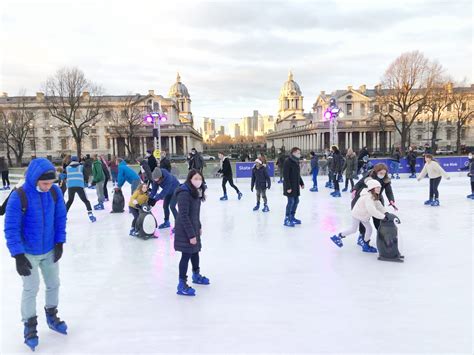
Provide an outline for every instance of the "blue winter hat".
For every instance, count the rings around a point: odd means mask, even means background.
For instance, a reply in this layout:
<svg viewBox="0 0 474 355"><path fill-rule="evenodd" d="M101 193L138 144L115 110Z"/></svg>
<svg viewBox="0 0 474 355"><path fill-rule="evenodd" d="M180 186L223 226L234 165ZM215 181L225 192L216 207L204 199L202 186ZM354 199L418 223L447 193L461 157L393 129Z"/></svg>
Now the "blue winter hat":
<svg viewBox="0 0 474 355"><path fill-rule="evenodd" d="M76 156L72 156L71 159L71 161L77 162L78 161L78 157Z"/></svg>

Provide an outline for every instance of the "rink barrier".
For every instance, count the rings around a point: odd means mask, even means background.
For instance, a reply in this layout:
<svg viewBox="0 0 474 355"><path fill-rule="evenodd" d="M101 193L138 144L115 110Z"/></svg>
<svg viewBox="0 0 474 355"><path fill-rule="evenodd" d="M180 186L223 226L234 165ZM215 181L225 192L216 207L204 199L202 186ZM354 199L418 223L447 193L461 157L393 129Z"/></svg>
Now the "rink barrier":
<svg viewBox="0 0 474 355"><path fill-rule="evenodd" d="M256 163L252 162L236 162L236 180L239 178L251 178L252 176L252 170ZM267 163L267 169L270 177L274 180L275 174L275 163L272 161L268 162Z"/></svg>
<svg viewBox="0 0 474 355"><path fill-rule="evenodd" d="M435 159L442 167L446 172L458 172L460 168L466 167L469 163L467 157L440 157ZM411 173L410 170L407 159L403 157L400 161L400 165L399 172L401 174L407 173L407 174ZM388 158L383 159L369 159L372 164L383 163L387 165L390 172L390 165L392 161ZM424 164L424 157L417 157L416 162L415 168L417 173L421 172Z"/></svg>

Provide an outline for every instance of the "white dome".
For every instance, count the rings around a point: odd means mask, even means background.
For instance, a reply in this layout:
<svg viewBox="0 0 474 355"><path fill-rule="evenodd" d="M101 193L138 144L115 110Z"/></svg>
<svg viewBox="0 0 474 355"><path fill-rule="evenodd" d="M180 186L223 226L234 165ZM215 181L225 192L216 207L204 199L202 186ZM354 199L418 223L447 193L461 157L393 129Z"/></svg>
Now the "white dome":
<svg viewBox="0 0 474 355"><path fill-rule="evenodd" d="M181 79L179 73L177 75L177 79L176 83L171 86L168 96L173 98L177 98L184 97L189 98L190 96L188 90L185 85L181 83Z"/></svg>
<svg viewBox="0 0 474 355"><path fill-rule="evenodd" d="M285 97L300 96L302 95L301 90L299 86L293 79L293 75L291 71L289 73L288 79L284 84L280 91L280 97Z"/></svg>

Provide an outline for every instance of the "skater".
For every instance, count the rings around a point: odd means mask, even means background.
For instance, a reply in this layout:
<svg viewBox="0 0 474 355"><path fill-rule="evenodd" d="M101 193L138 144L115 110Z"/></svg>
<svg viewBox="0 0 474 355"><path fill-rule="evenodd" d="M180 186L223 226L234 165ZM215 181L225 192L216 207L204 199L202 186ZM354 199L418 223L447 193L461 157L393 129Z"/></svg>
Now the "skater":
<svg viewBox="0 0 474 355"><path fill-rule="evenodd" d="M162 151L161 154L160 164L160 168L165 169L169 172L171 172L171 164L170 160L167 156L167 155L166 151Z"/></svg>
<svg viewBox="0 0 474 355"><path fill-rule="evenodd" d="M271 188L271 181L268 172L267 168L260 159L255 159L255 165L252 170L251 187L252 193L255 186L256 189L257 203L253 210L254 211L259 210L260 206L260 198L263 198L264 208L261 210L264 212L269 212L268 201L267 202L266 190Z"/></svg>
<svg viewBox="0 0 474 355"><path fill-rule="evenodd" d="M128 166L125 160L119 158L117 161L118 169L117 186L121 189L123 185L127 182L131 185L131 195L135 191L139 184L142 182L138 174Z"/></svg>
<svg viewBox="0 0 474 355"><path fill-rule="evenodd" d="M112 182L114 187L116 186L118 177L118 169L117 158L116 156L112 156L110 162L109 160L108 164L110 168Z"/></svg>
<svg viewBox="0 0 474 355"><path fill-rule="evenodd" d="M317 178L319 171L318 157L313 150L310 152L311 160L311 171L313 186L310 190L312 192L317 192L318 190Z"/></svg>
<svg viewBox="0 0 474 355"><path fill-rule="evenodd" d="M468 165L463 168L459 169L462 171L466 171L467 169L468 173L467 176L470 177L471 193L471 194L466 196L466 197L474 200L474 158L472 153L470 152L468 155Z"/></svg>
<svg viewBox="0 0 474 355"><path fill-rule="evenodd" d="M99 158L97 154L93 154L92 177L92 183L95 184L98 201L98 204L94 206L94 210L104 210L104 203L103 205L105 199L104 194L104 187L105 175L103 169L102 163Z"/></svg>
<svg viewBox="0 0 474 355"><path fill-rule="evenodd" d="M379 194L378 194L380 202L385 206L385 202L383 198L383 194L384 192L391 206L395 206L395 200L391 185L391 181L388 175L388 169L386 165L382 163L378 163L368 173L357 182L352 191L354 197L351 203L351 208L354 208L355 205L360 196L361 191L368 186L367 183L371 180L375 180L379 182L381 186L381 190ZM360 233L357 244L363 247L363 243L366 230L362 222L359 226L359 231ZM375 227L377 231L380 223L379 219L374 218L373 221Z"/></svg>
<svg viewBox="0 0 474 355"><path fill-rule="evenodd" d="M149 165L148 160L146 157L144 159L135 161L140 165L140 173L142 181L146 183L149 187L152 183L152 171Z"/></svg>
<svg viewBox="0 0 474 355"><path fill-rule="evenodd" d="M408 151L406 154L406 158L410 169L411 175L408 177L411 178L416 178L416 161L417 155L412 146L410 146Z"/></svg>
<svg viewBox="0 0 474 355"><path fill-rule="evenodd" d="M357 174L361 173L361 170L366 160L367 162L369 157L369 151L368 153L367 147L363 147L359 153L358 158L358 165ZM363 159L366 158L367 160Z"/></svg>
<svg viewBox="0 0 474 355"><path fill-rule="evenodd" d="M92 208L90 203L87 197L84 189L85 185L84 186L83 166L79 164L77 156L72 156L70 165L66 168L67 174L68 200L66 206L68 212L74 200L76 192L85 205L87 210L88 216L91 221L95 223L96 219L92 212Z"/></svg>
<svg viewBox="0 0 474 355"><path fill-rule="evenodd" d="M9 171L9 167L7 162L4 157L0 157L0 171L2 176L3 190L10 190Z"/></svg>
<svg viewBox="0 0 474 355"><path fill-rule="evenodd" d="M211 281L206 277L201 275L199 263L200 259L202 227L200 220L200 210L201 202L205 200L205 193L206 185L202 173L196 170L190 170L186 180L176 191L179 213L176 221L174 246L175 250L182 253L181 259L179 265L179 281L176 294L186 296L195 296L195 290L187 285L187 271L189 262L191 259L192 269L192 282L196 284L205 285L209 285Z"/></svg>
<svg viewBox="0 0 474 355"><path fill-rule="evenodd" d="M279 172L279 178L278 183L283 183L283 171L284 163L287 157L283 149L280 149L279 155L276 164L278 168Z"/></svg>
<svg viewBox="0 0 474 355"><path fill-rule="evenodd" d="M425 156L425 164L417 179L419 181L425 177L425 175L428 175L430 182L429 195L429 199L423 204L430 205L436 207L440 205L439 200L439 196L438 187L441 181L441 177L445 177L448 181L450 178L443 168L433 158L431 154L427 153Z"/></svg>
<svg viewBox="0 0 474 355"><path fill-rule="evenodd" d="M93 185L91 184L92 176L92 166L93 162L89 154L85 154L87 155L83 158L83 170L84 174L85 186L88 188L93 188Z"/></svg>
<svg viewBox="0 0 474 355"><path fill-rule="evenodd" d="M177 178L169 173L166 169L162 169L158 167L156 167L152 174L153 185L150 194L151 199L153 199L153 205L158 201L162 199L163 201L164 218L164 222L158 226L159 229L170 228L170 208L176 223L177 214L176 205L177 201L176 198L175 191L180 184ZM163 189L158 194L157 192L159 188Z"/></svg>
<svg viewBox="0 0 474 355"><path fill-rule="evenodd" d="M49 328L62 334L67 334L67 324L58 318L57 313L59 288L60 284L59 275L59 261L63 252L63 245L66 241L66 209L60 188L54 185L56 178L54 166L45 158L32 159L27 169L25 185L11 193L7 206L5 217L5 237L10 254L15 259L17 272L22 277L23 287L21 306L21 315L24 326L24 343L34 351L38 345L36 299L40 283L39 268L43 276L46 290L45 308L46 321Z"/></svg>
<svg viewBox="0 0 474 355"><path fill-rule="evenodd" d="M367 183L365 188L360 192L360 196L351 212L352 218L352 226L329 238L339 247L343 246L342 239L351 234L356 233L360 223L365 227L365 236L363 240L362 247L362 252L376 253L377 249L370 245L370 239L372 235L372 227L370 223L370 217L374 218L380 221L380 220L384 219L387 212L380 201L381 185L377 180L370 179Z"/></svg>
<svg viewBox="0 0 474 355"><path fill-rule="evenodd" d="M109 201L109 197L107 185L108 181L112 180L111 179L111 173L107 162L104 156L102 155L99 156L100 159L104 174L105 179L104 180L104 201L107 202Z"/></svg>
<svg viewBox="0 0 474 355"><path fill-rule="evenodd" d="M129 211L133 216L133 220L131 225L131 229L129 235L132 236L138 236L139 232L136 228L136 222L138 218L139 214L139 210L142 205L147 204L149 199L148 194L148 183L141 183L132 195L129 202Z"/></svg>
<svg viewBox="0 0 474 355"><path fill-rule="evenodd" d="M340 189L339 184L340 177L342 176L342 173L344 162L343 158L337 146L333 145L331 148L332 152L332 159L330 163L330 169L332 172L333 176L333 180L332 180L335 191L330 194L333 197L341 197Z"/></svg>
<svg viewBox="0 0 474 355"><path fill-rule="evenodd" d="M63 195L63 196L67 189L66 180L66 176L67 176L63 168L61 167L57 167L56 170L58 178L57 181L59 187Z"/></svg>
<svg viewBox="0 0 474 355"><path fill-rule="evenodd" d="M145 156L146 157L148 161L148 165L150 168L151 172L155 171L154 170L158 165L157 159L154 156L150 150L147 150L147 152Z"/></svg>
<svg viewBox="0 0 474 355"><path fill-rule="evenodd" d="M224 195L219 199L222 201L228 200L227 192L226 187L227 181L229 184L236 192L239 200L242 198L242 194L234 183L233 178L232 168L229 159L225 157L223 152L218 152L218 156L220 160L220 168L218 171L218 173L222 174L222 187Z"/></svg>
<svg viewBox="0 0 474 355"><path fill-rule="evenodd" d="M394 179L400 179L399 172L400 162L401 156L400 152L400 148L397 147L390 160L391 160L390 165L390 170L391 178Z"/></svg>
<svg viewBox="0 0 474 355"><path fill-rule="evenodd" d="M302 224L301 220L295 218L296 211L299 203L300 189L304 189L304 183L301 177L299 161L301 157L301 150L297 147L291 148L290 156L285 161L283 169L284 178L283 179L283 192L287 199L286 213L285 217L284 226L293 227L297 224Z"/></svg>
<svg viewBox="0 0 474 355"><path fill-rule="evenodd" d="M189 162L189 168L190 170L195 169L202 173L204 166L204 161L202 157L197 151L195 148L192 148L191 151L191 156Z"/></svg>
<svg viewBox="0 0 474 355"><path fill-rule="evenodd" d="M354 187L354 182L353 178L357 175L357 170L358 164L356 155L351 148L348 148L344 165L342 170L345 172L345 186L343 190L341 191L345 192L348 191L348 185L350 181L351 188L351 192Z"/></svg>

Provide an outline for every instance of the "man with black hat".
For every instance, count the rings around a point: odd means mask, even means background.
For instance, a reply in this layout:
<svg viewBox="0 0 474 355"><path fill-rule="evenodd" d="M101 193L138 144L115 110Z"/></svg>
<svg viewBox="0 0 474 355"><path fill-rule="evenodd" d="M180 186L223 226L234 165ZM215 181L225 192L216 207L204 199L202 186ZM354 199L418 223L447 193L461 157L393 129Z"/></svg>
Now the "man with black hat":
<svg viewBox="0 0 474 355"><path fill-rule="evenodd" d="M145 157L148 161L148 165L150 168L151 172L153 172L155 168L156 168L158 164L156 159L150 150L147 150Z"/></svg>
<svg viewBox="0 0 474 355"><path fill-rule="evenodd" d="M150 193L150 198L155 202L159 200L163 199L164 223L158 226L159 229L169 228L170 226L169 217L170 219L170 208L176 222L177 214L176 205L177 201L174 193L176 189L179 185L179 180L165 169L163 169L156 167L152 174L153 184L152 189ZM157 194L158 188L162 189L160 193Z"/></svg>
<svg viewBox="0 0 474 355"><path fill-rule="evenodd" d="M191 151L191 155L189 163L189 170L195 169L202 173L202 172L204 165L204 161L202 157L197 151L195 148L192 148Z"/></svg>
<svg viewBox="0 0 474 355"><path fill-rule="evenodd" d="M27 169L24 186L12 192L7 204L5 218L5 235L10 255L16 259L16 268L23 281L23 289L21 307L22 320L24 324L24 343L33 350L38 345L37 326L36 299L40 283L39 270L41 270L46 288L46 301L45 308L47 325L53 330L66 335L67 325L57 317L58 296L60 283L58 262L63 254L63 244L66 240L66 208L60 188L54 184L56 178L55 167L45 158L32 159Z"/></svg>

